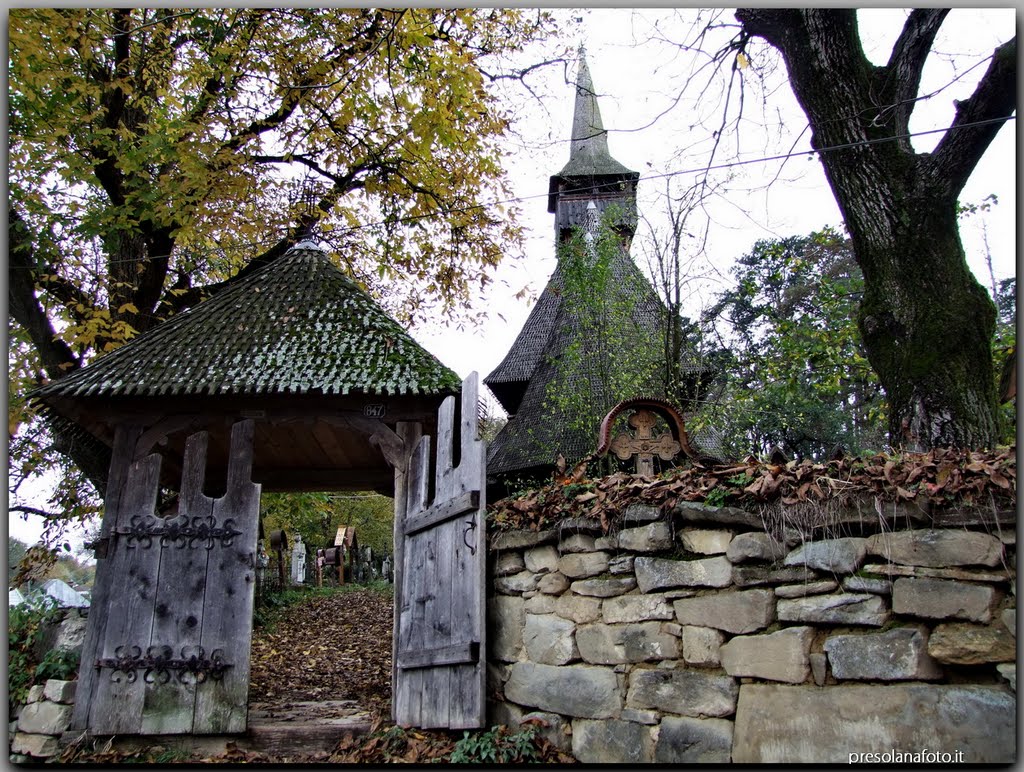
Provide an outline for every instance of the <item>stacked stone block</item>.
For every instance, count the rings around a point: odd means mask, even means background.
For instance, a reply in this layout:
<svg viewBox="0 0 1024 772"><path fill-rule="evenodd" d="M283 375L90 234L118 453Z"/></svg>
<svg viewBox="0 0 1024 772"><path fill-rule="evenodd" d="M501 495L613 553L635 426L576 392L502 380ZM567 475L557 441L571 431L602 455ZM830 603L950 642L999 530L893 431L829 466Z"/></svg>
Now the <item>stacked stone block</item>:
<svg viewBox="0 0 1024 772"><path fill-rule="evenodd" d="M51 680L42 685L36 685L30 688L26 703L20 710L16 722L12 722L13 737L11 744L12 759L22 763L37 760L43 760L60 754L59 739L70 725L77 681Z"/></svg>
<svg viewBox="0 0 1024 772"><path fill-rule="evenodd" d="M902 525L856 515L825 532L784 528L778 536L765 532L759 515L734 508L684 504L665 519L650 507L634 505L624 512L620 531L604 536L598 523L577 518L545 532L505 532L492 536L489 667L493 720L514 724L528 715L545 726L548 738L584 762L848 762L847 753L883 751L921 743L935 751L961 751L965 762L1008 761L1015 758L1015 539L1012 530L960 519L954 527L939 527L917 515ZM936 724L936 714L960 715L955 727Z"/></svg>

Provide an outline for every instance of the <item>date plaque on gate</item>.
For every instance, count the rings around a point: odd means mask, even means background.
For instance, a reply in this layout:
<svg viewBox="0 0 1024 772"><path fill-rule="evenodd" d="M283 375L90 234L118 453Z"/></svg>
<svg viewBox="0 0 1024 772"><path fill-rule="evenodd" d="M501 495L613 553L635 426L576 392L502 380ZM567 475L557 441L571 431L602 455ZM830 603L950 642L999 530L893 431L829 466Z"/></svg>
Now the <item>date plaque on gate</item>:
<svg viewBox="0 0 1024 772"><path fill-rule="evenodd" d="M364 405L363 416L371 418L376 418L380 419L385 417L386 413L386 408L384 404L378 403Z"/></svg>

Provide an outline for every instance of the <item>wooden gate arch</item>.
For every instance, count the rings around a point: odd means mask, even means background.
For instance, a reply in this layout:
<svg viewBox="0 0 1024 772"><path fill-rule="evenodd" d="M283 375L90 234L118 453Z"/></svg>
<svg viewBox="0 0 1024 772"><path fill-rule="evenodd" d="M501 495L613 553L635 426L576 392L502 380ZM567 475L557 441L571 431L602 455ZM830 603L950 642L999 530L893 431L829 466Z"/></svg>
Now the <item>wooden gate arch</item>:
<svg viewBox="0 0 1024 772"><path fill-rule="evenodd" d="M245 419L232 426L226 493L216 500L203 494L207 449L207 432L192 434L187 440L177 516L159 517L156 512L161 460L156 453L131 462L140 430L122 426L116 440L105 514L97 547L99 561L71 728L99 735L130 734L200 734L245 732L246 724L260 485L251 481L254 421Z"/></svg>
<svg viewBox="0 0 1024 772"><path fill-rule="evenodd" d="M96 548L99 559L71 729L96 735L229 734L246 732L249 669L261 485L252 481L254 421L248 418L232 425L226 491L219 499L203 494L207 463L207 432L195 432L186 439L178 512L163 518L156 511L162 461L158 453L136 458L136 449L145 446L143 427L123 424L117 428L105 512ZM395 457L395 627L393 635L393 716L402 726L480 728L485 722L486 637L484 603L486 548L485 519L485 443L477 437L478 380L475 372L463 382L456 430L456 400L448 396L439 408L436 444L414 422L398 423L405 458Z"/></svg>

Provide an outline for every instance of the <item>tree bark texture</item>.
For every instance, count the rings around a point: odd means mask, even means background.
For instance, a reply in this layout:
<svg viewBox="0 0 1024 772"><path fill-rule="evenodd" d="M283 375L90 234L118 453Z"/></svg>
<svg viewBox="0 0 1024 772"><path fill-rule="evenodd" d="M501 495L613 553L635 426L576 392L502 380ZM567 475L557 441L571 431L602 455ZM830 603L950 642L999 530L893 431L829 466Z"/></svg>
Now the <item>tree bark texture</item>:
<svg viewBox="0 0 1024 772"><path fill-rule="evenodd" d="M866 283L858 320L868 356L886 391L890 407L889 428L892 445L909 449L950 446L982 448L995 443L997 400L990 349L997 314L993 303L968 267L957 227L957 198L968 177L1016 105L1016 37L996 49L988 68L971 98L958 104L955 121L932 153L914 153L907 134L926 56L949 9L912 10L885 66L874 66L863 53L854 9L820 10L741 9L736 14L747 35L761 37L782 54L795 94L810 121L813 148L820 149L824 170L842 214Z"/></svg>

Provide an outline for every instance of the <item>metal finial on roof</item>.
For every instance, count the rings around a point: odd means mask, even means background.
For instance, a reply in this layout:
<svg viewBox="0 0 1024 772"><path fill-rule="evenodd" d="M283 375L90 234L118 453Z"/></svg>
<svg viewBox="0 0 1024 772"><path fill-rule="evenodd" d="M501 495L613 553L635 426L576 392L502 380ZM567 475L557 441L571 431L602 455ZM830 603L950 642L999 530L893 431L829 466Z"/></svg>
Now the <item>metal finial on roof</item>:
<svg viewBox="0 0 1024 772"><path fill-rule="evenodd" d="M316 243L311 240L318 232L320 219L323 213L320 209L320 203L327 191L326 187L321 181L308 174L301 179L294 181L289 185L288 196L289 206L298 221L299 227L298 234L301 244ZM319 246L307 247L307 248L323 249Z"/></svg>
<svg viewBox="0 0 1024 772"><path fill-rule="evenodd" d="M304 240L300 241L288 249L288 252L303 250L313 250L321 252L327 251L317 242L309 239Z"/></svg>

